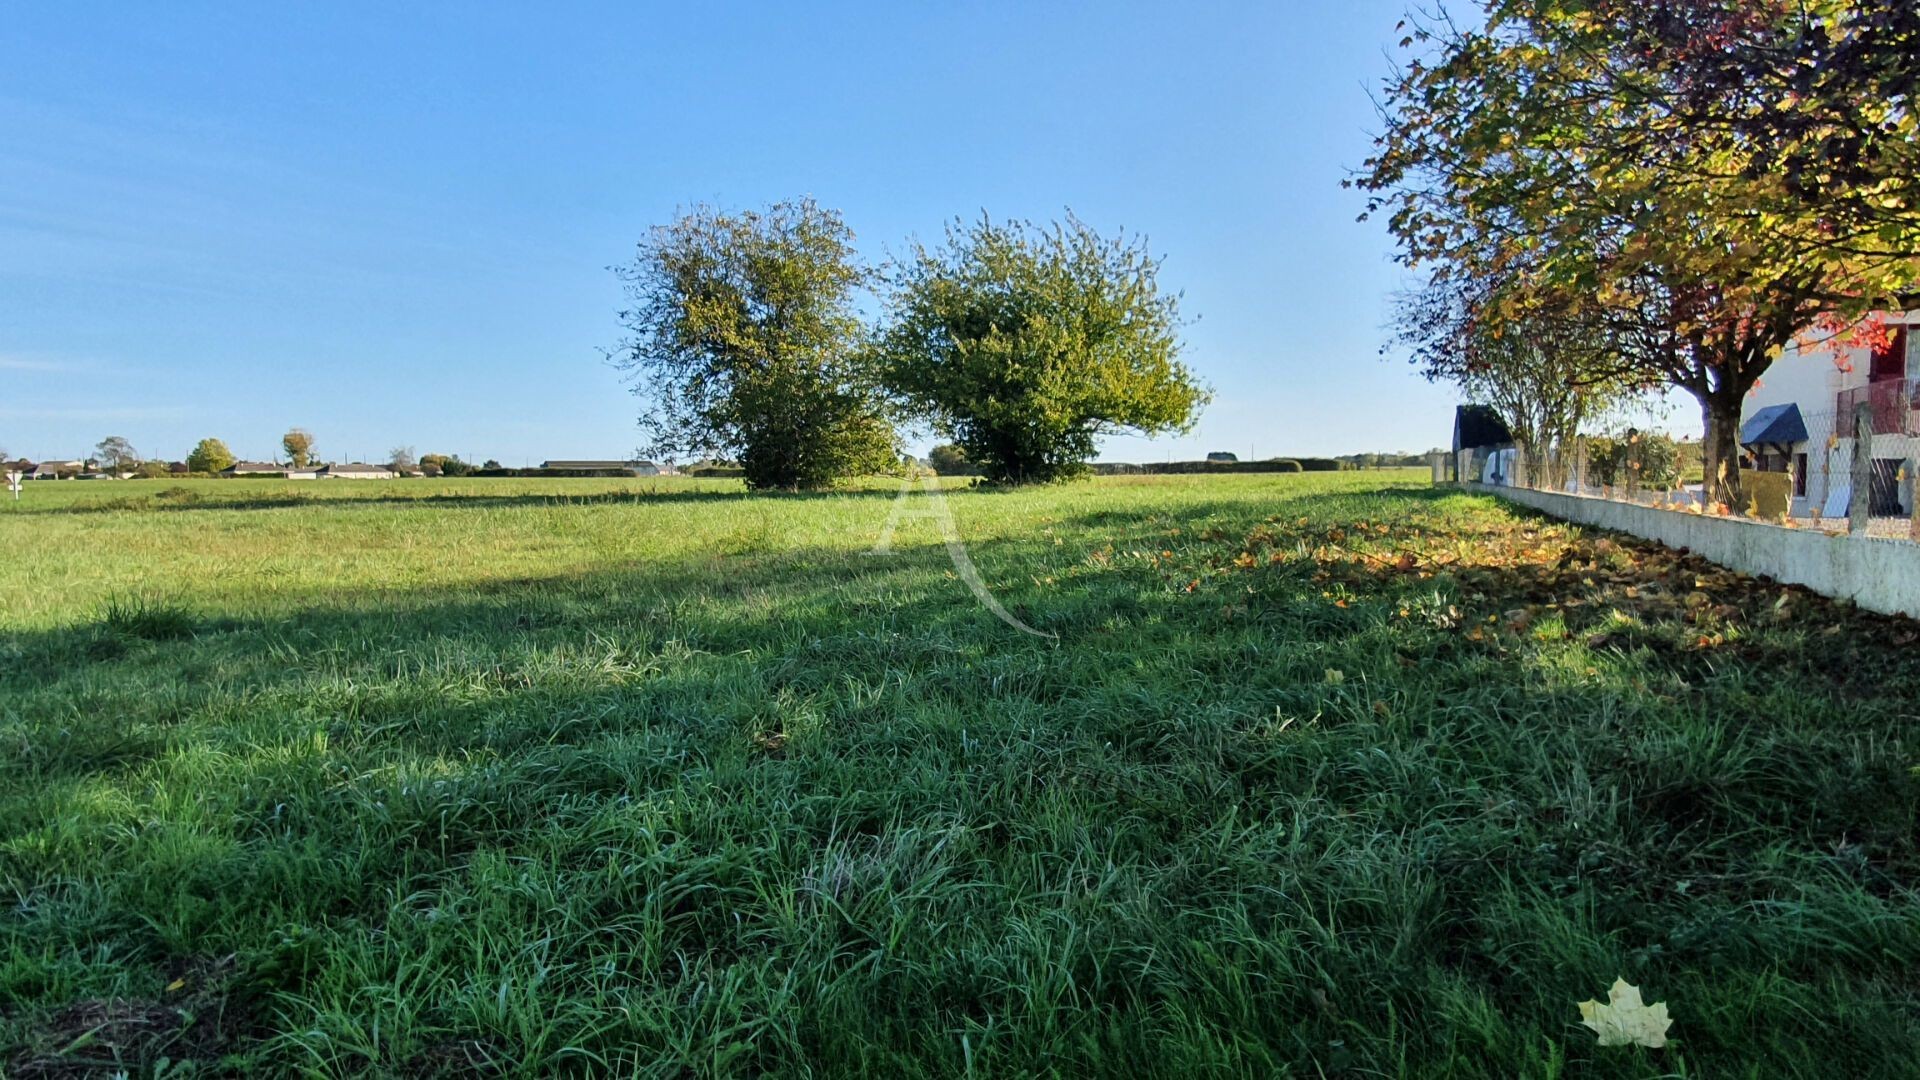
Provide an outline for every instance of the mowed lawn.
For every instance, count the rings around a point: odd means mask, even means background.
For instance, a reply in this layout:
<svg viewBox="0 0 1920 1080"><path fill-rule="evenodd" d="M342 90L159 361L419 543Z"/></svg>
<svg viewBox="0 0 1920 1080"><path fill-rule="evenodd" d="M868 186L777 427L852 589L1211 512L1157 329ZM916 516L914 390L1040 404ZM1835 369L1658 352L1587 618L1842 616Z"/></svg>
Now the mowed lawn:
<svg viewBox="0 0 1920 1080"><path fill-rule="evenodd" d="M971 596L931 518L905 517L889 553L871 551L895 503L887 484L827 496L746 496L728 481L141 482L33 484L0 518L0 1073L23 1078L122 1066L134 1075L804 1075L1913 1076L1920 1067L1920 628L1429 486L1418 472L1110 479L1022 492L955 491L945 499L987 584L1041 639L1004 625ZM1621 975L1672 1011L1667 1048L1598 1047L1577 1010Z"/></svg>

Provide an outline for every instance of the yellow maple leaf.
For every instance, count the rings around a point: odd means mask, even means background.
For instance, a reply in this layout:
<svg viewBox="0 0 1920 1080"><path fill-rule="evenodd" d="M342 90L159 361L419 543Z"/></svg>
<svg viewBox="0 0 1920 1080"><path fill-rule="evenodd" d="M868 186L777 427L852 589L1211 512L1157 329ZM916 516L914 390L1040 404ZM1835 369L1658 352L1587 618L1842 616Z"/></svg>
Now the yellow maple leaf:
<svg viewBox="0 0 1920 1080"><path fill-rule="evenodd" d="M1666 1004L1662 1002L1647 1007L1639 989L1618 978L1610 989L1607 1005L1591 1000L1579 1003L1583 1024L1596 1032L1600 1046L1640 1045L1655 1048L1665 1046L1666 1032L1671 1025Z"/></svg>

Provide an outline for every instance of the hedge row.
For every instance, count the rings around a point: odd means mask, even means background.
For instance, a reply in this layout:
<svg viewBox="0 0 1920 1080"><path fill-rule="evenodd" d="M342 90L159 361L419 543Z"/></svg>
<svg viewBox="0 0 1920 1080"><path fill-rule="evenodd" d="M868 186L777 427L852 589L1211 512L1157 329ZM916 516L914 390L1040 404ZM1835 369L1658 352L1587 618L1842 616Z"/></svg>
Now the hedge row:
<svg viewBox="0 0 1920 1080"><path fill-rule="evenodd" d="M1093 466L1095 472L1102 475L1125 474L1272 473L1339 471L1350 468L1347 464L1333 459L1319 458L1277 459L1261 461L1214 462L1210 461L1185 461L1135 464L1127 463L1098 463Z"/></svg>
<svg viewBox="0 0 1920 1080"><path fill-rule="evenodd" d="M630 477L636 475L628 470L613 469L591 470L558 470L530 467L520 468L476 469L465 475L476 477L498 478L503 477L538 478L607 478Z"/></svg>

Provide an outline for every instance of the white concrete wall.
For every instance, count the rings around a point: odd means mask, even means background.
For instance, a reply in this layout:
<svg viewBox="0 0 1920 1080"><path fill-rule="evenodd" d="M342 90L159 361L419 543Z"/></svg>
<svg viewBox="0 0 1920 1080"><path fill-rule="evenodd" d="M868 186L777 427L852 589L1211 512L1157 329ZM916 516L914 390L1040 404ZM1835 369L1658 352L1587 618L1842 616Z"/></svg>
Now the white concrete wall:
<svg viewBox="0 0 1920 1080"><path fill-rule="evenodd" d="M1675 548L1684 548L1723 567L1806 587L1827 597L1849 600L1868 610L1920 618L1920 544L1841 535L1655 508L1595 498L1522 489L1468 485L1471 489L1490 493L1567 521L1629 533Z"/></svg>

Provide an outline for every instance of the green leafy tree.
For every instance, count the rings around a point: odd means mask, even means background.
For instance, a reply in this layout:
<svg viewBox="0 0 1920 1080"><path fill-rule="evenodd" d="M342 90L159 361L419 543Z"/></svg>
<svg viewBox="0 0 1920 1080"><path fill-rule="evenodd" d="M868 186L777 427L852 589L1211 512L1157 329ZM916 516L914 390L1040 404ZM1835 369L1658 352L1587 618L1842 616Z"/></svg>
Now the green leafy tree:
<svg viewBox="0 0 1920 1080"><path fill-rule="evenodd" d="M1634 487L1658 491L1670 490L1680 482L1681 448L1670 436L1640 432L1630 428L1615 436L1597 436L1587 439L1587 470L1589 482L1602 485L1626 487L1630 482Z"/></svg>
<svg viewBox="0 0 1920 1080"><path fill-rule="evenodd" d="M898 446L863 340L855 301L872 276L857 260L851 231L840 216L809 199L775 204L763 211L729 213L702 206L648 233L632 263L617 269L631 304L619 314L628 335L613 354L645 404L639 421L647 453L738 459L750 488L815 489L844 476L895 470Z"/></svg>
<svg viewBox="0 0 1920 1080"><path fill-rule="evenodd" d="M1630 404L1641 392L1611 335L1607 320L1586 306L1551 308L1536 304L1521 319L1494 320L1486 312L1501 302L1502 279L1481 279L1456 271L1400 298L1395 317L1396 343L1409 349L1412 362L1428 380L1453 383L1472 401L1489 406L1500 416L1525 456L1528 483L1557 491L1570 477L1574 443L1583 425ZM1396 463L1388 455L1360 455L1362 468Z"/></svg>
<svg viewBox="0 0 1920 1080"><path fill-rule="evenodd" d="M938 475L967 475L978 471L967 457L964 449L952 444L940 444L931 448L928 453L928 464Z"/></svg>
<svg viewBox="0 0 1920 1080"><path fill-rule="evenodd" d="M141 479L156 479L168 477L171 473L170 467L166 462L157 460L142 461L133 474Z"/></svg>
<svg viewBox="0 0 1920 1080"><path fill-rule="evenodd" d="M314 438L310 432L297 427L290 430L283 436L282 443L283 449L293 467L303 469L311 463Z"/></svg>
<svg viewBox="0 0 1920 1080"><path fill-rule="evenodd" d="M1914 6L1809 0L1488 0L1482 25L1466 27L1443 19L1416 26L1403 43L1418 52L1386 89L1379 149L1356 182L1373 194L1368 211L1387 213L1404 261L1435 275L1504 276L1506 286L1484 316L1494 328L1524 321L1533 309L1589 302L1605 318L1632 380L1684 389L1701 405L1708 484L1715 498L1738 506L1737 429L1743 398L1794 337L1828 319L1840 329L1902 302L1920 272L1920 222L1914 213L1916 44L1920 37Z"/></svg>
<svg viewBox="0 0 1920 1080"><path fill-rule="evenodd" d="M128 440L120 436L109 436L97 444L94 460L101 471L117 476L134 470L141 462L141 456Z"/></svg>
<svg viewBox="0 0 1920 1080"><path fill-rule="evenodd" d="M971 226L953 223L941 248L917 246L901 270L891 300L891 318L880 340L886 383L916 414L928 418L992 480L1012 483L1049 481L1083 473L1101 435L1129 430L1147 434L1188 430L1210 395L1179 359L1177 297L1158 289L1158 264L1139 237L1105 238L1071 215L1064 224L995 223L984 216Z"/></svg>
<svg viewBox="0 0 1920 1080"><path fill-rule="evenodd" d="M216 438L205 438L198 443L187 457L187 464L190 470L197 473L218 473L234 463L235 458L224 442Z"/></svg>

